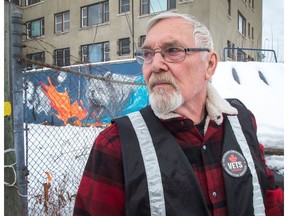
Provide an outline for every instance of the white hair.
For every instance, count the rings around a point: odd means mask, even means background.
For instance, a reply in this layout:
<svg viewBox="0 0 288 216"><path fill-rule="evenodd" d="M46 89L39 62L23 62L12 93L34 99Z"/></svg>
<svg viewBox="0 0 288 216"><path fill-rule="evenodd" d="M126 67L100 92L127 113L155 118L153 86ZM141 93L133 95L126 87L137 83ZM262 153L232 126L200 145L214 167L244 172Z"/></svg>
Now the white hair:
<svg viewBox="0 0 288 216"><path fill-rule="evenodd" d="M192 36L194 39L196 47L203 48L207 48L214 51L214 47L212 38L210 32L206 26L202 23L195 17L191 15L185 14L180 14L171 12L167 11L169 12L164 12L157 15L150 19L146 29L146 35L152 27L161 20L166 19L175 18L179 18L183 19L187 21L192 25L193 29Z"/></svg>

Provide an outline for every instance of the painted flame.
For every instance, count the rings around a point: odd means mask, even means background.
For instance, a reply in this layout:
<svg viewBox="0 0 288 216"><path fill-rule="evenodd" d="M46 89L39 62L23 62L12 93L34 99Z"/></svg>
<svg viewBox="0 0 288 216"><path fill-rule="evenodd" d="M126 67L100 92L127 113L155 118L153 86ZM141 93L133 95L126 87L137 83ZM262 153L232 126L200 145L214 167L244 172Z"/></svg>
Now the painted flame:
<svg viewBox="0 0 288 216"><path fill-rule="evenodd" d="M47 176L47 183L48 185L51 181L52 180L52 176L50 172L49 171L45 171L45 173Z"/></svg>
<svg viewBox="0 0 288 216"><path fill-rule="evenodd" d="M74 117L78 118L75 120L73 124L76 125L81 125L81 120L85 118L87 114L87 111L84 106L82 101L75 101L75 102L71 104L71 99L66 89L63 93L57 91L55 87L53 85L50 78L48 76L48 79L49 85L43 84L45 83L40 82L42 87L41 89L49 99L51 103L51 106L59 113L57 114L53 113L57 118L61 120L66 124L70 118Z"/></svg>

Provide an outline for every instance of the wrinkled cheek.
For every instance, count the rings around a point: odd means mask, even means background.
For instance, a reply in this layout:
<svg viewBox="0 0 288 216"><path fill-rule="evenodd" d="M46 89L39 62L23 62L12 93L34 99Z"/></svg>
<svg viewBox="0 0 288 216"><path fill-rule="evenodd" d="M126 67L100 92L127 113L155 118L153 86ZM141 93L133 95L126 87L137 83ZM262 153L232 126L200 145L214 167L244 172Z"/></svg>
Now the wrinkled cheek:
<svg viewBox="0 0 288 216"><path fill-rule="evenodd" d="M144 79L147 85L151 76L151 71L150 73L148 68L145 68L148 66L144 65L142 67L142 71Z"/></svg>

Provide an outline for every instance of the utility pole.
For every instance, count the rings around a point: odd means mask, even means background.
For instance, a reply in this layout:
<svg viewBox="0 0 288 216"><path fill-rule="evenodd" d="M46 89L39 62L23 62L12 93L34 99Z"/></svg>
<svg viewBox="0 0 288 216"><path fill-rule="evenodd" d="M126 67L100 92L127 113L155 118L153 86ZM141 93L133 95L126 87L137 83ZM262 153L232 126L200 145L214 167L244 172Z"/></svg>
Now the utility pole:
<svg viewBox="0 0 288 216"><path fill-rule="evenodd" d="M23 170L25 166L24 153L24 142L23 119L23 94L22 73L22 69L15 56L21 54L22 17L22 14L17 9L16 5L10 2L6 1L4 3L5 10L4 11L5 16L4 23L5 21L4 56L4 101L5 99L4 108L4 165L5 163L4 176L5 185L4 194L4 215L10 216L27 215L28 210L27 193L27 184L25 175Z"/></svg>

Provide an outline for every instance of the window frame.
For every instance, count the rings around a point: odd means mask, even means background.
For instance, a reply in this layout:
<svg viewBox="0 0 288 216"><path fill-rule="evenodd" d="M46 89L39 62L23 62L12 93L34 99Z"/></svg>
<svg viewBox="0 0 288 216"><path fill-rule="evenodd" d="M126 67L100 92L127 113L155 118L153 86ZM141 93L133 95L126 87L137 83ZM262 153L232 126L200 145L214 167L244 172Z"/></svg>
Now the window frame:
<svg viewBox="0 0 288 216"><path fill-rule="evenodd" d="M117 52L119 56L128 55L131 53L130 45L131 41L130 43L130 38L128 37L126 38L122 38L118 40L118 52Z"/></svg>
<svg viewBox="0 0 288 216"><path fill-rule="evenodd" d="M139 42L138 46L140 49L143 45L146 38L146 35L141 35L139 38Z"/></svg>
<svg viewBox="0 0 288 216"><path fill-rule="evenodd" d="M227 8L228 16L232 17L231 16L231 0L227 0Z"/></svg>
<svg viewBox="0 0 288 216"><path fill-rule="evenodd" d="M251 25L249 21L248 24L248 28L247 26L248 30L248 38L251 38L251 33L250 28L251 30Z"/></svg>
<svg viewBox="0 0 288 216"><path fill-rule="evenodd" d="M42 18L34 19L36 20L27 21L26 24L26 31L27 33L26 38L29 39L43 36L44 34L45 36L45 21L43 16ZM38 35L32 36L32 28L33 28L32 24L38 21L39 21L40 21L40 30L39 28L40 34Z"/></svg>
<svg viewBox="0 0 288 216"><path fill-rule="evenodd" d="M45 52L38 52L36 53L30 53L26 55L27 58L34 61L45 62ZM27 63L26 68L31 69L35 69L40 68L43 66L38 66L31 64ZM38 55L40 55L40 60L33 58L34 57Z"/></svg>
<svg viewBox="0 0 288 216"><path fill-rule="evenodd" d="M69 66L70 64L70 49L68 46L67 48L57 49L54 50L54 65L62 67L60 66ZM58 52L63 52L61 53L62 57L58 58ZM60 64L57 62L61 62ZM68 52L68 53L65 52L69 51Z"/></svg>
<svg viewBox="0 0 288 216"><path fill-rule="evenodd" d="M130 0L119 0L119 14L124 13L130 12ZM123 3L123 1L128 1L128 3Z"/></svg>
<svg viewBox="0 0 288 216"><path fill-rule="evenodd" d="M247 34L246 30L246 26L247 22L246 19L240 11L238 11L238 20L237 24L238 32L245 37L246 37L246 32Z"/></svg>
<svg viewBox="0 0 288 216"><path fill-rule="evenodd" d="M70 29L70 11L63 11L65 12L58 13L54 15L54 32L55 34L59 33L68 32ZM55 23L57 22L57 18L55 18L59 16L60 17L61 15L61 22ZM58 31L57 28L57 24L60 24L61 26L61 31ZM65 14L66 14L69 13L68 16L69 14L69 20L65 20ZM69 25L67 29L65 27L65 23L68 23L69 21Z"/></svg>
<svg viewBox="0 0 288 216"><path fill-rule="evenodd" d="M91 62L91 57L89 52L89 48L90 46L94 46L101 45L101 61L96 61L98 62L102 62L109 61L110 59L110 45L108 41L103 42L90 44L81 45L80 49L81 57L81 61L85 63L94 63L96 62ZM85 48L85 52L84 50Z"/></svg>
<svg viewBox="0 0 288 216"><path fill-rule="evenodd" d="M100 2L93 4L81 7L80 9L81 11L81 28L83 28L100 24L104 23L109 22L109 0L105 0L107 1ZM89 14L89 8L96 6L95 10L96 9L98 8L96 7L100 5L101 7L101 16L98 17L101 19L100 22L97 22L97 18L96 20L95 23L89 24L90 15ZM95 17L96 19L97 17L97 16Z"/></svg>
<svg viewBox="0 0 288 216"><path fill-rule="evenodd" d="M27 6L35 4L40 2L43 0L25 0L25 6Z"/></svg>
<svg viewBox="0 0 288 216"><path fill-rule="evenodd" d="M151 5L151 0L140 0L140 15L146 15L151 14ZM171 9L176 9L176 7L177 1L175 0L166 0L166 5L168 6L164 9L161 8L161 5L159 5L161 9L156 11L153 11L152 13L156 13L164 11L173 10Z"/></svg>

